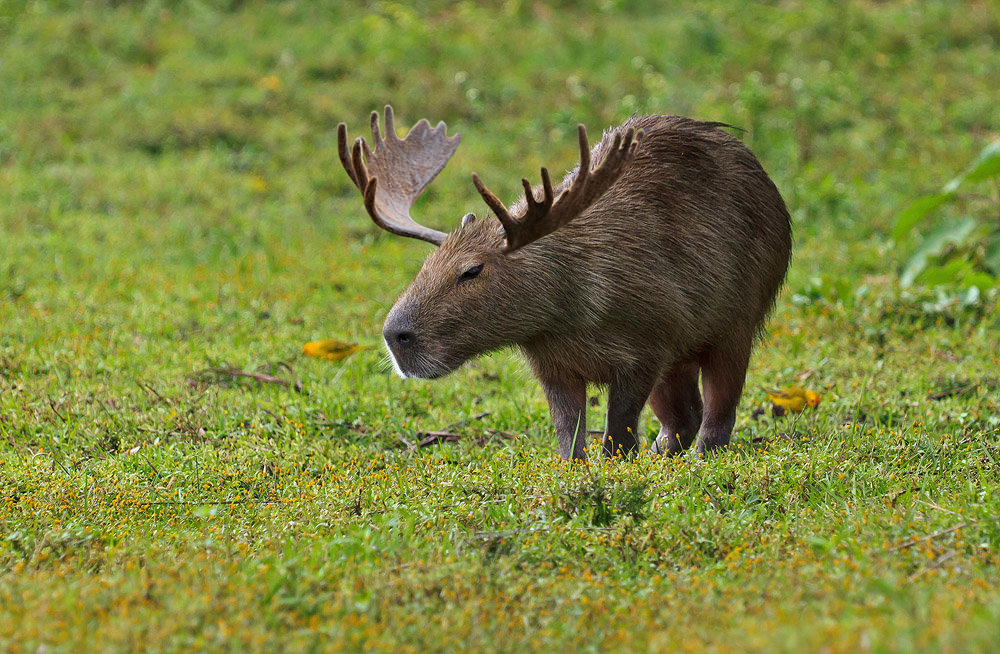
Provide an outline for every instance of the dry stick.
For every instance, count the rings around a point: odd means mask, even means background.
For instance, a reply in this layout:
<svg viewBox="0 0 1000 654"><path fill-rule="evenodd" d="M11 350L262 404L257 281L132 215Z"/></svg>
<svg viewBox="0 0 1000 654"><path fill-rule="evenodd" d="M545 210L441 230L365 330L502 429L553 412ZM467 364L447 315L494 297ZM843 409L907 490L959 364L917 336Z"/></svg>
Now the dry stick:
<svg viewBox="0 0 1000 654"><path fill-rule="evenodd" d="M201 506L226 505L249 504L274 504L292 501L296 501L293 499L257 500L245 499L247 500L197 501L163 501L137 502L136 504L144 506L178 505Z"/></svg>
<svg viewBox="0 0 1000 654"><path fill-rule="evenodd" d="M401 436L396 436L410 451L422 447L426 447L441 442L453 442L459 440L465 436L451 431L472 421L479 420L490 415L490 412L484 412L463 419L451 424L444 430L420 431L416 435L422 439L416 444ZM494 435L504 433L493 429Z"/></svg>
<svg viewBox="0 0 1000 654"><path fill-rule="evenodd" d="M455 442L467 437L462 434L452 432L440 431L428 431L426 432L418 432L417 436L423 436L415 447L427 447L434 444L444 442ZM481 436L471 436L481 445L495 437L510 438L513 436L507 432L493 429L489 429L490 436L484 440ZM405 443L409 442L399 437Z"/></svg>
<svg viewBox="0 0 1000 654"><path fill-rule="evenodd" d="M159 400L165 404L172 405L172 402L163 397L154 387L150 384L145 383L139 380L135 380L135 382L139 388L148 392L155 396Z"/></svg>
<svg viewBox="0 0 1000 654"><path fill-rule="evenodd" d="M280 361L274 364L268 363L261 366L256 370L260 371L266 367L269 373L272 368L282 368L286 369L293 379L293 381L290 385L293 389L300 393L303 389L303 385L291 365L286 361Z"/></svg>
<svg viewBox="0 0 1000 654"><path fill-rule="evenodd" d="M268 409L262 407L260 410L273 418L276 422L280 424L284 422L284 420L276 414Z"/></svg>
<svg viewBox="0 0 1000 654"><path fill-rule="evenodd" d="M452 430L465 425L470 422L480 420L492 414L489 411L478 414L462 419L447 426L443 431L447 431Z"/></svg>
<svg viewBox="0 0 1000 654"><path fill-rule="evenodd" d="M982 379L936 393L928 394L927 399L932 400L939 400L956 395L960 395L975 389L981 386L989 387L993 387L1000 384L1000 380L994 379Z"/></svg>
<svg viewBox="0 0 1000 654"><path fill-rule="evenodd" d="M148 456L144 455L143 456L143 457L151 469L152 469L156 476L158 478L162 476L156 467L153 465Z"/></svg>
<svg viewBox="0 0 1000 654"><path fill-rule="evenodd" d="M290 374L295 375L295 371L288 362L284 361L279 361L275 363L267 363L258 368L259 370L266 367L270 370L272 368L283 368L287 370Z"/></svg>
<svg viewBox="0 0 1000 654"><path fill-rule="evenodd" d="M951 550L938 558L931 564L914 573L908 577L907 581L911 582L928 572L939 568L946 562L956 555L956 551Z"/></svg>
<svg viewBox="0 0 1000 654"><path fill-rule="evenodd" d="M923 500L921 499L917 499L916 502L947 513L954 515L959 515L957 512L947 509L932 502Z"/></svg>
<svg viewBox="0 0 1000 654"><path fill-rule="evenodd" d="M936 532L927 536L913 539L889 548L887 551L892 552L902 550L924 542L926 542L975 524L978 521L972 521L968 522L964 522L947 529Z"/></svg>
<svg viewBox="0 0 1000 654"><path fill-rule="evenodd" d="M47 398L50 406L52 410L60 419L63 423L67 422L65 417L60 413L56 406L54 402L51 398Z"/></svg>
<svg viewBox="0 0 1000 654"><path fill-rule="evenodd" d="M51 457L50 460L53 464L53 468L54 470L54 465L58 465L63 471L67 476L71 476L69 471L62 462L55 459L55 457Z"/></svg>
<svg viewBox="0 0 1000 654"><path fill-rule="evenodd" d="M435 443L442 442L453 442L461 439L463 435L445 431L428 431L426 432L418 432L417 436L423 436L417 447L426 447Z"/></svg>

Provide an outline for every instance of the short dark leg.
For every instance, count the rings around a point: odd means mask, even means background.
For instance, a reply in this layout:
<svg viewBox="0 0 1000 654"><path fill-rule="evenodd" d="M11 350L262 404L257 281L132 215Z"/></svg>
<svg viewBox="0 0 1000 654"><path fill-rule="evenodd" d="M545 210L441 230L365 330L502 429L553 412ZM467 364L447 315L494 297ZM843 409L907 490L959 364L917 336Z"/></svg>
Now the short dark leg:
<svg viewBox="0 0 1000 654"><path fill-rule="evenodd" d="M565 460L573 459L586 460L585 450L587 445L586 406L586 383L581 380L542 380L542 386L548 402L551 417L557 434L560 456Z"/></svg>
<svg viewBox="0 0 1000 654"><path fill-rule="evenodd" d="M631 455L638 447L638 421L640 414L656 378L655 373L643 372L637 372L630 374L621 374L609 385L607 419L602 451L606 457Z"/></svg>
<svg viewBox="0 0 1000 654"><path fill-rule="evenodd" d="M704 413L699 433L698 452L701 453L728 446L735 421L736 411L745 381L752 341L748 338L744 342L732 343L709 352L702 362L702 383L704 394Z"/></svg>
<svg viewBox="0 0 1000 654"><path fill-rule="evenodd" d="M681 453L689 447L697 435L702 421L702 399L698 387L699 365L694 361L677 363L664 373L650 395L647 401L661 424L661 429L652 447L653 453L674 455Z"/></svg>

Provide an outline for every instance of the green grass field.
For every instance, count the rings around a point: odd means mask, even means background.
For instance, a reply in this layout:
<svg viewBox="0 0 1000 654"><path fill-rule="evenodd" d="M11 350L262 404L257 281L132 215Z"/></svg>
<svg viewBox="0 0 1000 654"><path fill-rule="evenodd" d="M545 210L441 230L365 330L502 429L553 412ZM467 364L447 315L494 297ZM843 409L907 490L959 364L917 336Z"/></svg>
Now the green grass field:
<svg viewBox="0 0 1000 654"><path fill-rule="evenodd" d="M1000 321L996 288L965 304L939 289L899 289L897 273L908 252L887 237L895 216L912 199L940 187L1000 131L1000 4L988 2L735 3L616 0L553 4L515 0L480 3L0 2L0 642L2 651L592 651L985 652L1000 649ZM431 228L451 229L465 211L487 211L469 180L473 170L505 201L517 197L520 177L574 166L578 121L593 133L636 112L678 113L737 125L783 193L793 217L796 253L768 335L755 354L731 449L717 456L560 464L544 398L516 352L499 352L436 382L398 379L381 360L381 322L431 246L381 232L368 218L336 155L336 125L343 119L356 136L385 102L394 104L398 127L426 117L465 135L458 153L413 210ZM803 385L824 393L820 407L791 418L753 417L767 387ZM325 337L372 346L338 363L303 357L302 344ZM938 220L1000 207L996 191L943 210ZM204 372L220 368L270 372L290 385ZM459 433L455 442L419 443L434 429ZM603 395L595 388L591 424L602 424ZM659 427L647 410L641 430L651 438Z"/></svg>

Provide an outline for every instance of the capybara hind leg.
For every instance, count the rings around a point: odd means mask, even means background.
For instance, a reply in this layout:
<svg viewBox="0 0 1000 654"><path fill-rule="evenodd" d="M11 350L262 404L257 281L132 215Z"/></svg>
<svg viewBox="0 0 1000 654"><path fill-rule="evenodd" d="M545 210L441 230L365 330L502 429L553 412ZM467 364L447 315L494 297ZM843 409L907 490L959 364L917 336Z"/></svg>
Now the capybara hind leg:
<svg viewBox="0 0 1000 654"><path fill-rule="evenodd" d="M733 344L709 352L702 362L702 384L704 396L704 407L698 442L698 452L702 453L727 446L730 440L735 421L736 411L745 381L751 346L751 340L747 338L746 342Z"/></svg>
<svg viewBox="0 0 1000 654"><path fill-rule="evenodd" d="M698 386L699 366L694 360L675 364L663 374L648 399L648 403L661 424L661 429L651 448L655 454L679 454L691 445L698 433L702 420L702 400Z"/></svg>

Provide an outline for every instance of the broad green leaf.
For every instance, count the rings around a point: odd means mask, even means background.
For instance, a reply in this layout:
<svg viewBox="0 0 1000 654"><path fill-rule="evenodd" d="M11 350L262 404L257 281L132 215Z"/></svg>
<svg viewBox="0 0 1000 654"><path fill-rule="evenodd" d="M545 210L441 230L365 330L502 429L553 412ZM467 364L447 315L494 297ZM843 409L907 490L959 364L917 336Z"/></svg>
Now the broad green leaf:
<svg viewBox="0 0 1000 654"><path fill-rule="evenodd" d="M956 283L965 277L967 273L971 270L971 265L968 260L961 258L956 258L942 265L931 266L924 269L922 273L915 280L924 285L931 287L946 284Z"/></svg>
<svg viewBox="0 0 1000 654"><path fill-rule="evenodd" d="M1000 277L995 277L984 272L972 270L963 277L961 281L962 285L968 288L978 288L982 290L991 288L1000 284Z"/></svg>
<svg viewBox="0 0 1000 654"><path fill-rule="evenodd" d="M973 182L978 182L995 176L1000 175L1000 139L986 146L970 167L969 171L965 175L966 181Z"/></svg>
<svg viewBox="0 0 1000 654"><path fill-rule="evenodd" d="M1000 232L992 236L987 245L983 262L985 267L991 271L995 275L1000 276Z"/></svg>
<svg viewBox="0 0 1000 654"><path fill-rule="evenodd" d="M947 183L942 189L942 194L953 194L962 185L966 182L978 182L1000 174L1000 141L994 141L983 149L975 161L970 164L967 169Z"/></svg>
<svg viewBox="0 0 1000 654"><path fill-rule="evenodd" d="M922 197L912 203L902 212L898 216L891 236L897 241L910 232L913 227L932 211L946 202L954 195L950 192L946 192Z"/></svg>
<svg viewBox="0 0 1000 654"><path fill-rule="evenodd" d="M924 270L927 266L929 259L942 253L947 246L960 243L975 229L977 223L974 219L968 218L961 221L947 223L940 225L928 234L908 262L900 278L900 284L904 287L910 286Z"/></svg>

